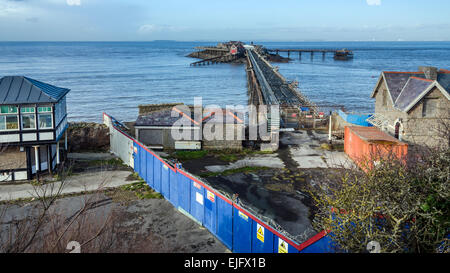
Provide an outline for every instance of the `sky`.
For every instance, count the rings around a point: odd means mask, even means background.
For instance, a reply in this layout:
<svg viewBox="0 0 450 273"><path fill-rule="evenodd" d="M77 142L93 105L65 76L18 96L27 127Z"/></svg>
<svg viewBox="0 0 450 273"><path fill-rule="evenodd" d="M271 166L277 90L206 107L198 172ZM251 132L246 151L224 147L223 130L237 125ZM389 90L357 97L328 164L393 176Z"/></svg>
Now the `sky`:
<svg viewBox="0 0 450 273"><path fill-rule="evenodd" d="M0 0L0 41L141 41L164 40L193 41L224 41L228 40L259 41L450 41L450 0L286 0L282 1L254 0L124 0Z"/></svg>

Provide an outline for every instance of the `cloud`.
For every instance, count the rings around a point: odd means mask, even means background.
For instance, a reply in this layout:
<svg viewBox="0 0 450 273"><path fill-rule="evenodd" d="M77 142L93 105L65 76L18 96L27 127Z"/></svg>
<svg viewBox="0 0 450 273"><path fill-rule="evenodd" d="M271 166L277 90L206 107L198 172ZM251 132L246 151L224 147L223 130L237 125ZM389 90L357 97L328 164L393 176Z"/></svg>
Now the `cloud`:
<svg viewBox="0 0 450 273"><path fill-rule="evenodd" d="M381 4L381 0L366 0L367 4L371 6L380 6Z"/></svg>
<svg viewBox="0 0 450 273"><path fill-rule="evenodd" d="M81 0L66 0L67 4L70 6L80 6L81 4Z"/></svg>
<svg viewBox="0 0 450 273"><path fill-rule="evenodd" d="M184 30L185 28L173 26L165 25L146 24L141 26L138 31L141 34L149 34L159 32L174 32Z"/></svg>

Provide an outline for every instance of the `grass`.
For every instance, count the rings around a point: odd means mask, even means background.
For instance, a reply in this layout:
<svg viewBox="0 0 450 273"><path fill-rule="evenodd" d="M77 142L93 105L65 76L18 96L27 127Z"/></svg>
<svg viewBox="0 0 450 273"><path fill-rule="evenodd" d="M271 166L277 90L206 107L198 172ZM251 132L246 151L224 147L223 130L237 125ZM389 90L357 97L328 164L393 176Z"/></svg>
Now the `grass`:
<svg viewBox="0 0 450 273"><path fill-rule="evenodd" d="M172 155L166 158L174 158L180 161L186 161L195 159L199 159L203 158L207 156L215 157L225 162L234 162L238 160L247 156L255 155L270 154L274 152L268 151L263 151L248 149L237 150L227 149L222 150L207 150L185 151L177 151L171 154Z"/></svg>
<svg viewBox="0 0 450 273"><path fill-rule="evenodd" d="M113 159L105 160L93 160L85 161L91 166L126 166L123 161L119 158L111 158Z"/></svg>
<svg viewBox="0 0 450 273"><path fill-rule="evenodd" d="M223 154L219 156L219 158L221 161L230 162L234 162L238 160L238 155L232 154Z"/></svg>
<svg viewBox="0 0 450 273"><path fill-rule="evenodd" d="M331 151L344 151L344 144L332 144L324 143L320 145L320 148L324 150Z"/></svg>
<svg viewBox="0 0 450 273"><path fill-rule="evenodd" d="M222 176L226 176L237 173L246 173L256 172L262 170L266 170L270 168L266 167L254 167L248 166L246 167L239 168L233 169L229 169L222 172L207 172L200 175L202 177L211 177Z"/></svg>
<svg viewBox="0 0 450 273"><path fill-rule="evenodd" d="M163 199L163 196L152 189L143 181L139 181L139 182L121 186L120 189L124 191L133 192L139 200L140 199Z"/></svg>
<svg viewBox="0 0 450 273"><path fill-rule="evenodd" d="M208 153L208 151L204 150L197 150L195 151L178 151L174 153L174 157L179 160L181 161L185 161L195 159L199 159L205 157Z"/></svg>
<svg viewBox="0 0 450 273"><path fill-rule="evenodd" d="M291 193L294 192L294 188L292 184L286 184L278 183L276 184L268 184L264 186L267 190L277 192L287 192Z"/></svg>

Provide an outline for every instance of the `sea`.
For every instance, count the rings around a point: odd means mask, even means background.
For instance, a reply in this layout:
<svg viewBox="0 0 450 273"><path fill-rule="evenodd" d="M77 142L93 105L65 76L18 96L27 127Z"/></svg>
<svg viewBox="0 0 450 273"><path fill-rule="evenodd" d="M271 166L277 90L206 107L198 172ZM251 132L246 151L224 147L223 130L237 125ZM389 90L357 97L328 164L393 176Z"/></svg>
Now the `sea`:
<svg viewBox="0 0 450 273"><path fill-rule="evenodd" d="M205 66L190 66L196 59L185 57L199 46L213 46L219 42L193 42L156 41L152 42L0 42L0 77L11 75L22 75L54 85L71 89L67 99L69 121L101 122L103 111L122 121L134 121L138 114L138 104L176 103L194 104L194 97L201 97L204 105L218 105L224 107L228 105L247 105L247 88L245 68L243 64L220 64ZM300 59L297 53L291 53L292 62L272 64L279 67L279 72L289 81L298 81L300 91L318 105L334 105L344 107L346 111L357 113L372 113L374 109L374 101L370 95L382 71L417 71L419 66L431 66L450 69L450 42L264 42L252 41L271 49L279 48L328 49L341 49L346 48L354 52L354 59L347 61L335 61L331 52L323 58L322 53L316 53L313 57L308 53L303 53ZM287 57L287 53L280 54Z"/></svg>

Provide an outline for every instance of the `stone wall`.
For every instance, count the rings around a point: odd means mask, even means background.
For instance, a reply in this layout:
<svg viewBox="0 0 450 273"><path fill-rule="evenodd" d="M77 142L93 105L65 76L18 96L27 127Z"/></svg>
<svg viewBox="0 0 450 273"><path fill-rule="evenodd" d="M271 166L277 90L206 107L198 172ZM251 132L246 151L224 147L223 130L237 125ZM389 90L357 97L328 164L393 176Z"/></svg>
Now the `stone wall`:
<svg viewBox="0 0 450 273"><path fill-rule="evenodd" d="M223 139L215 140L208 140L203 138L202 144L202 148L206 150L242 150L242 140L245 136L244 127L243 125L238 125L226 124L223 130ZM233 139L230 135L227 139L226 132L233 132Z"/></svg>
<svg viewBox="0 0 450 273"><path fill-rule="evenodd" d="M422 117L423 105L423 100L414 106L408 113L401 111L394 107L384 82L380 86L375 97L375 114L382 114L387 120L389 125L382 129L391 135L395 135L395 126L397 122L401 121L400 134L400 140L404 141L410 144L424 145L434 147L441 145L443 141L447 146L448 142L448 136L443 135L439 130L445 124L449 125L450 121L449 118L450 101L436 88L427 94L424 98L439 98L439 103L438 110L435 117ZM383 97L386 96L386 105L383 105Z"/></svg>
<svg viewBox="0 0 450 273"><path fill-rule="evenodd" d="M139 115L143 115L157 111L163 110L166 109L171 109L175 106L180 105L185 105L182 103L167 103L165 104L153 104L139 105L138 107L139 111Z"/></svg>

